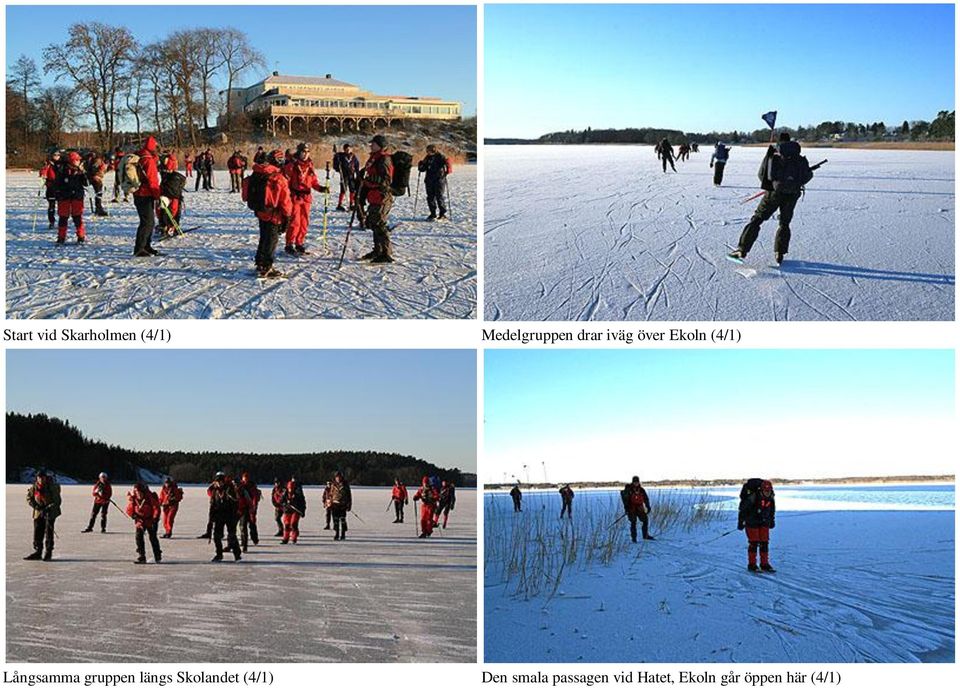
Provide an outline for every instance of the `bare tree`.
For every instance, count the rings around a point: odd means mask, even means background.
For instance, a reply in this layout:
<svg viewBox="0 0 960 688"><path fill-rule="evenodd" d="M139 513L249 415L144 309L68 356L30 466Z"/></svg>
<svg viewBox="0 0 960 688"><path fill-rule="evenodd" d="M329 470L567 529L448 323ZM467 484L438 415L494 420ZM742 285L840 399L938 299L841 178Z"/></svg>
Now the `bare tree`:
<svg viewBox="0 0 960 688"><path fill-rule="evenodd" d="M153 102L153 110L156 136L159 141L163 138L163 127L161 117L161 103L164 96L164 64L162 63L163 49L159 43L147 45L140 53L136 66L135 71L144 77L149 85L150 94Z"/></svg>
<svg viewBox="0 0 960 688"><path fill-rule="evenodd" d="M70 128L75 126L79 115L73 90L64 86L54 86L44 90L37 101L37 109L40 128L47 140L57 146L61 145L64 133Z"/></svg>
<svg viewBox="0 0 960 688"><path fill-rule="evenodd" d="M94 118L101 147L112 147L115 120L117 96L135 50L136 41L130 31L124 27L116 27L98 22L72 24L69 29L66 44L50 44L43 51L44 72L68 79L73 85L76 93L85 96L89 110Z"/></svg>
<svg viewBox="0 0 960 688"><path fill-rule="evenodd" d="M22 130L23 144L27 143L29 138L31 119L31 96L40 86L39 71L34 60L22 54L12 67L7 81L8 87L16 91L21 99L22 115L20 124Z"/></svg>
<svg viewBox="0 0 960 688"><path fill-rule="evenodd" d="M227 28L220 32L219 48L222 56L227 75L225 128L229 130L230 124L232 101L232 92L234 85L241 76L249 70L255 67L266 68L266 61L265 56L251 45L245 33L233 28Z"/></svg>
<svg viewBox="0 0 960 688"><path fill-rule="evenodd" d="M210 98L212 87L211 82L214 76L226 63L220 46L221 38L221 31L210 28L203 28L195 31L197 52L195 58L198 68L200 83L200 89L203 125L205 129L209 129Z"/></svg>
<svg viewBox="0 0 960 688"><path fill-rule="evenodd" d="M196 125L198 110L195 99L197 95L199 82L199 67L196 61L196 57L202 49L199 44L200 38L197 31L176 31L163 41L163 61L167 74L168 91L175 84L179 91L179 99L182 104L182 112L190 139L193 146L197 146ZM180 143L180 113L175 109L172 113L175 118L175 127L178 132L178 147Z"/></svg>
<svg viewBox="0 0 960 688"><path fill-rule="evenodd" d="M150 87L148 80L144 73L137 71L127 79L124 91L124 97L126 110L134 117L137 136L138 139L142 138L142 129L141 120L145 107L144 99Z"/></svg>

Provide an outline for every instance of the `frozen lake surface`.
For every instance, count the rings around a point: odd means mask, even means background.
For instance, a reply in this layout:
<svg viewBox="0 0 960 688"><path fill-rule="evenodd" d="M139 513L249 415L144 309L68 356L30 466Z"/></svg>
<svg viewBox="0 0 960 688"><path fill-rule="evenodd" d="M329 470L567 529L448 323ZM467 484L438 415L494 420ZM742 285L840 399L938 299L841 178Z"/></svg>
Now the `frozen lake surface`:
<svg viewBox="0 0 960 688"><path fill-rule="evenodd" d="M66 246L55 246L56 233L47 230L45 200L37 198L38 178L35 173L8 171L6 203L7 318L473 318L476 313L477 217L476 165L458 166L450 177L451 223L430 223L420 220L428 214L422 188L415 218L413 195L397 198L389 223L400 223L392 234L396 263L382 267L355 260L372 247L371 232L354 228L342 270L336 270L351 214L329 212L327 247L321 241L323 195L314 193L307 243L312 255L297 258L283 253L283 239L279 243L276 267L290 277L285 281L258 281L253 274L259 234L256 219L238 195L223 188L195 194L189 178L182 227L201 227L178 238L153 243L164 255L158 259L134 259L132 253L138 218L133 204L105 204L111 217L94 219L86 215L87 243L77 247L71 222ZM225 171L215 173L221 187L229 182ZM31 230L38 200L41 205L36 231ZM332 191L340 189L333 174ZM331 212L337 197L331 194Z"/></svg>
<svg viewBox="0 0 960 688"><path fill-rule="evenodd" d="M756 172L766 149L733 147L722 187L713 187L708 145L665 175L650 146L485 146L484 311L487 320L526 321L563 320L952 320L954 316L954 208L954 152L835 149L804 149L811 165L828 158L830 162L819 170L796 209L790 253L779 270L772 257L776 218L767 221L744 266L725 260L759 201L741 202L759 190Z"/></svg>
<svg viewBox="0 0 960 688"><path fill-rule="evenodd" d="M32 548L32 515L25 502L26 485L7 485L6 656L7 662L472 662L476 660L476 491L461 489L447 529L427 540L416 540L412 500L404 524L392 525L393 513L385 511L390 492L387 488L353 489L356 516L349 517L348 540L335 543L332 532L322 530L321 490L307 488L307 514L297 546L279 544L267 486L261 486L267 500L259 509L261 542L235 564L228 553L224 563L210 564L214 545L197 538L207 523L207 501L204 487L187 487L171 540L161 539L163 563L149 565L137 566L132 523L111 506L107 533L82 534L92 505L89 486L63 486L63 515L55 522L58 534L53 562L22 561ZM125 508L127 488L115 486L114 500Z"/></svg>

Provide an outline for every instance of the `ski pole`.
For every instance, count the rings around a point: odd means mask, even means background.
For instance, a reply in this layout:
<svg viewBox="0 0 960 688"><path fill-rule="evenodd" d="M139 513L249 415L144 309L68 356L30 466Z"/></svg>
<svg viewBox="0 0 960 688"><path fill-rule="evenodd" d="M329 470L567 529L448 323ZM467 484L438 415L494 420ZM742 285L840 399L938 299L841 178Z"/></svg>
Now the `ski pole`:
<svg viewBox="0 0 960 688"><path fill-rule="evenodd" d="M349 513L356 517L361 523L365 525L365 521L354 511L351 510Z"/></svg>
<svg viewBox="0 0 960 688"><path fill-rule="evenodd" d="M108 501L113 505L126 517L131 520L135 520L127 514L122 508L117 505L115 501L112 498Z"/></svg>
<svg viewBox="0 0 960 688"><path fill-rule="evenodd" d="M415 203L413 212L415 217L416 216L418 200L421 176L422 172L418 170L417 184L415 196Z"/></svg>
<svg viewBox="0 0 960 688"><path fill-rule="evenodd" d="M41 184L37 194L37 204L36 202L34 217L33 222L32 233L35 233L36 227L40 206L40 198L46 184L45 180L41 180Z"/></svg>
<svg viewBox="0 0 960 688"><path fill-rule="evenodd" d="M623 514L619 517L612 523L607 528L611 528L628 515L627 512L623 512L625 513Z"/></svg>
<svg viewBox="0 0 960 688"><path fill-rule="evenodd" d="M718 540L731 534L737 531L739 529L732 529L716 537L699 544L708 544Z"/></svg>
<svg viewBox="0 0 960 688"><path fill-rule="evenodd" d="M161 201L158 201L160 206L164 209L164 211L172 224L178 233L182 236L184 233L180 226L173 217L168 205Z"/></svg>
<svg viewBox="0 0 960 688"><path fill-rule="evenodd" d="M325 165L326 175L326 187L324 195L324 205L322 225L322 241L325 248L327 247L327 221L329 200L330 182L330 163L328 160Z"/></svg>
<svg viewBox="0 0 960 688"><path fill-rule="evenodd" d="M749 197L744 199L740 204L745 204L762 196L766 193L766 190L761 190L761 191Z"/></svg>
<svg viewBox="0 0 960 688"><path fill-rule="evenodd" d="M360 210L361 200L359 192L362 184L364 174L362 171L357 180L356 186L357 194L355 200L353 209L347 231L344 244L339 262L337 267L338 271L342 266L349 241L350 235L355 219L360 215L362 223L362 211ZM348 184L348 191L351 189Z"/></svg>
<svg viewBox="0 0 960 688"><path fill-rule="evenodd" d="M452 218L452 209L450 200L449 185L446 174L443 179L446 194L447 198L447 213L446 215L448 219Z"/></svg>
<svg viewBox="0 0 960 688"><path fill-rule="evenodd" d="M389 512L390 509L393 504L394 501L393 498L391 498L386 508L386 512Z"/></svg>
<svg viewBox="0 0 960 688"><path fill-rule="evenodd" d="M419 514L420 508L419 503L415 501L415 531L418 538L420 534L419 527L419 522L420 518Z"/></svg>

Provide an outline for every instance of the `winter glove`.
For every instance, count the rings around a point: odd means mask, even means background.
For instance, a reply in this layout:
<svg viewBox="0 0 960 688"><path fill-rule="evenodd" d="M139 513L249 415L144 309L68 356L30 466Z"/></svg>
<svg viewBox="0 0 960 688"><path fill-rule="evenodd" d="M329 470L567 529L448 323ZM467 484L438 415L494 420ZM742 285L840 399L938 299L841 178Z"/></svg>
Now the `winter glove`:
<svg viewBox="0 0 960 688"><path fill-rule="evenodd" d="M169 208L170 204L170 200L168 197L164 196L160 196L159 201L161 205L161 206Z"/></svg>
<svg viewBox="0 0 960 688"><path fill-rule="evenodd" d="M740 530L744 530L745 526L745 525L744 521L740 520L738 522L737 529Z"/></svg>
<svg viewBox="0 0 960 688"><path fill-rule="evenodd" d="M714 167L714 165L713 161L711 161L709 167L712 168Z"/></svg>

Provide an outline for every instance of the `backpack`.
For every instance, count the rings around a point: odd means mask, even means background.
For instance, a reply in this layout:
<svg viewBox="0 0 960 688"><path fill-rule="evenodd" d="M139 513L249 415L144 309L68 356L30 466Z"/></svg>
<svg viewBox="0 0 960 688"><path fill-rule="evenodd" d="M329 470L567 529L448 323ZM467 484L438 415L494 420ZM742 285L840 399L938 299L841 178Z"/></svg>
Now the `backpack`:
<svg viewBox="0 0 960 688"><path fill-rule="evenodd" d="M161 194L169 198L181 199L184 188L186 184L186 177L182 174L175 171L163 173L160 186Z"/></svg>
<svg viewBox="0 0 960 688"><path fill-rule="evenodd" d="M391 156L393 167L393 174L391 182L391 192L396 196L407 195L409 191L409 181L413 160L411 155L403 151L396 151Z"/></svg>
<svg viewBox="0 0 960 688"><path fill-rule="evenodd" d="M773 183L774 189L793 193L800 193L805 185L814 177L806 157L800 154L800 145L794 141L783 141L778 146L778 155L773 166Z"/></svg>
<svg viewBox="0 0 960 688"><path fill-rule="evenodd" d="M266 190L270 175L262 172L255 171L249 178L247 190L247 207L255 212L260 212L266 210Z"/></svg>
<svg viewBox="0 0 960 688"><path fill-rule="evenodd" d="M120 163L121 175L121 187L125 195L132 193L138 190L142 184L140 160L139 154L131 153L126 155L122 158Z"/></svg>
<svg viewBox="0 0 960 688"><path fill-rule="evenodd" d="M747 508L751 508L755 506L757 499L763 480L759 478L754 478L748 480L742 487L740 495L740 512Z"/></svg>

